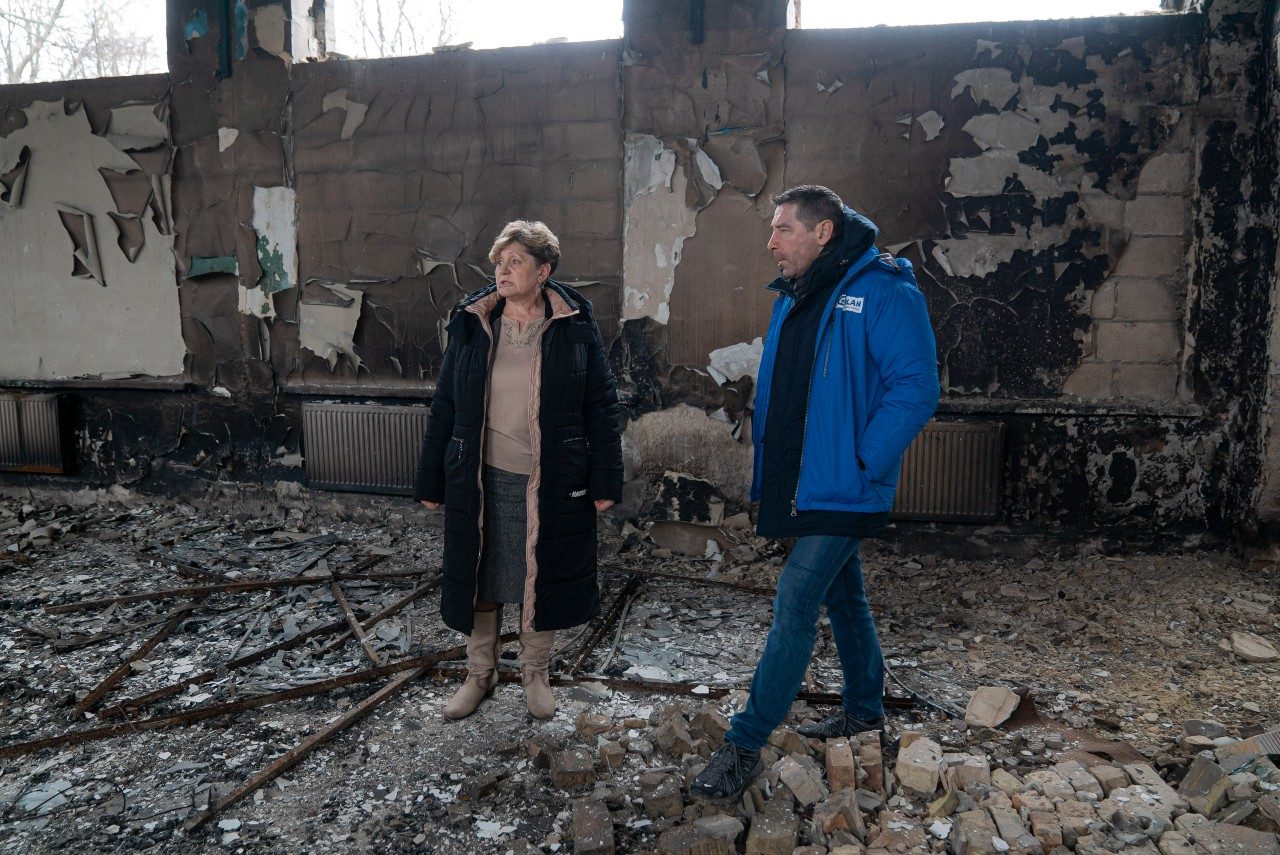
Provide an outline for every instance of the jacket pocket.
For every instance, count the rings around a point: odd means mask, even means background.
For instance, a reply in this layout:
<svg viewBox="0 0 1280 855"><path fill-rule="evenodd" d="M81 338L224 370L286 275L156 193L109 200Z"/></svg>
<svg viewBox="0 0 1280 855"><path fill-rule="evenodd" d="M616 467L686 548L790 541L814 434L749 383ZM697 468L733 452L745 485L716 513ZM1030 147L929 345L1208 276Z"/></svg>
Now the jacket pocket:
<svg viewBox="0 0 1280 855"><path fill-rule="evenodd" d="M464 498L467 492L467 471L466 460L467 442L464 438L452 437L446 447L443 469L445 482L446 504L456 504Z"/></svg>
<svg viewBox="0 0 1280 855"><path fill-rule="evenodd" d="M582 502L590 498L588 494L590 458L589 442L585 437L571 437L561 441L561 472L556 475L556 484L559 489L561 499L573 502Z"/></svg>

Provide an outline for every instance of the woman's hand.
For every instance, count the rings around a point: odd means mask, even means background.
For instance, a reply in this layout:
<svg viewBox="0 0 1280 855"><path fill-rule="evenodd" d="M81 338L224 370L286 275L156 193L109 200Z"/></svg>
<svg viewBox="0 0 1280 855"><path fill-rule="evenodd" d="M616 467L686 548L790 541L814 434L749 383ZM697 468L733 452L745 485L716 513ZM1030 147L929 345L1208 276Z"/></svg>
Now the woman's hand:
<svg viewBox="0 0 1280 855"><path fill-rule="evenodd" d="M443 503L432 502L425 500L420 500L420 504L430 511L435 511L439 510L443 507Z"/></svg>
<svg viewBox="0 0 1280 855"><path fill-rule="evenodd" d="M615 505L614 500L604 499L597 500L592 500L597 513L603 513Z"/></svg>

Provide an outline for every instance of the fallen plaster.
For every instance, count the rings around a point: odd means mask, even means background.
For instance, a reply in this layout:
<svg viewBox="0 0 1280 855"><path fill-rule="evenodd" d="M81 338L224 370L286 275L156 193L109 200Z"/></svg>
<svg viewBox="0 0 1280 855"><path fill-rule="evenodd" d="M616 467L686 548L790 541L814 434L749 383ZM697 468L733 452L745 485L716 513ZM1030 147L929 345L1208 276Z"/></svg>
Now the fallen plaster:
<svg viewBox="0 0 1280 855"><path fill-rule="evenodd" d="M625 193L624 238L624 298L622 321L648 317L664 324L669 320L669 301L675 280L675 271L685 239L695 234L696 211L686 203L688 179L678 166L675 153L665 147L661 140L645 134L628 134L625 141L624 174Z"/></svg>
<svg viewBox="0 0 1280 855"><path fill-rule="evenodd" d="M626 430L625 440L634 450L634 464L637 475L660 475L664 470L675 469L709 481L723 491L725 499L731 502L746 502L753 461L750 443L741 443L734 435L735 425L708 415L701 409L682 403L668 409L647 413L631 421Z"/></svg>
<svg viewBox="0 0 1280 855"><path fill-rule="evenodd" d="M172 235L163 233L151 217L133 219L130 211L120 210L102 171L127 175L140 172L137 162L103 136L94 134L82 104L68 112L63 100L33 103L25 109L26 125L0 140L0 175L11 173L26 157L41 166L26 179L18 206L5 209L0 219L0 246L17 248L0 268L0 347L0 378L53 379L93 376L173 376L183 372L186 349L182 339ZM116 233L124 219L130 233L124 249L108 237ZM86 275L107 287L86 287ZM80 232L92 247L73 244ZM136 114L129 111L124 126L129 127ZM160 181L157 191L167 193L168 185ZM167 198L155 202L167 212Z"/></svg>
<svg viewBox="0 0 1280 855"><path fill-rule="evenodd" d="M275 317L275 310L270 295L296 286L298 281L297 228L296 192L291 187L255 187L252 227L256 235L257 253L261 274L253 287L247 287L241 282L240 311L260 318Z"/></svg>
<svg viewBox="0 0 1280 855"><path fill-rule="evenodd" d="M364 295L362 291L337 284L324 284L312 282L308 284L299 303L299 341L302 348L310 351L327 362L331 372L335 369L340 356L345 355L357 370L363 362L356 353L353 339L362 308Z"/></svg>
<svg viewBox="0 0 1280 855"><path fill-rule="evenodd" d="M236 140L239 134L239 130L235 128L225 127L218 128L218 140L219 152L225 152Z"/></svg>
<svg viewBox="0 0 1280 855"><path fill-rule="evenodd" d="M368 105L347 99L347 89L337 89L326 94L322 103L322 112L326 112L336 109L343 109L345 113L345 119L340 132L340 139L351 139L355 132L364 121L368 110Z"/></svg>

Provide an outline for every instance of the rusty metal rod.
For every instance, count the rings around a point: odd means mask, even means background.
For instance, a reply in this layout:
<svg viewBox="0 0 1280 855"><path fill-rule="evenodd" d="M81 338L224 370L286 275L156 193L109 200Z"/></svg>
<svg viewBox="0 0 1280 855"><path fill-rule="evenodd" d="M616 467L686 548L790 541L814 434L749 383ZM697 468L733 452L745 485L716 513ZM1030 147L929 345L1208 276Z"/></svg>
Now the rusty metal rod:
<svg viewBox="0 0 1280 855"><path fill-rule="evenodd" d="M265 580L253 580L212 585L169 589L99 599L85 600L59 605L45 607L46 613L57 614L89 610L110 605L223 593L232 593L268 589L322 585L329 581L328 576L319 578L307 577L293 577ZM371 580L397 578L422 575L428 570L365 574L343 574L343 580L366 579Z"/></svg>
<svg viewBox="0 0 1280 855"><path fill-rule="evenodd" d="M331 583L330 589L334 597L365 654L375 667L384 663L382 659L373 648L359 621L355 615L342 591L340 583L336 580Z"/></svg>
<svg viewBox="0 0 1280 855"><path fill-rule="evenodd" d="M286 701L313 696L341 688L420 668L429 668L442 662L464 657L467 651L464 644L439 651L409 658L381 666L306 684L292 689L194 709L179 713L145 719L125 721L110 725L0 746L0 758L25 755L48 747L64 747L112 737L128 733L159 729L205 720ZM501 638L504 643L516 639L519 633L508 633Z"/></svg>
<svg viewBox="0 0 1280 855"><path fill-rule="evenodd" d="M117 684L127 676L133 662L143 659L158 645L165 639L205 600L207 595L201 595L193 599L184 606L175 609L167 621L150 637L122 660L116 668L82 699L76 705L75 709L78 714L83 714L90 709Z"/></svg>
<svg viewBox="0 0 1280 855"><path fill-rule="evenodd" d="M228 672L268 659L277 652L292 649L301 645L311 638L337 631L347 626L345 619L313 628L290 639L273 644L167 686L141 696L125 700L113 706L104 708L97 713L101 719L119 716L131 710L142 708L178 694L190 686L206 683L218 678ZM370 622L375 623L396 613L415 600L432 590L440 579L436 579L416 589L370 618Z"/></svg>
<svg viewBox="0 0 1280 855"><path fill-rule="evenodd" d="M718 699L741 687L712 687L693 682L633 680L592 675L577 675L560 674L551 676L549 682L554 686L571 687L586 682L595 682L616 690L653 693L667 695L686 695L710 699ZM797 694L797 700L812 704L829 705L838 705L843 702L841 695L837 693L802 691ZM893 709L914 709L917 705L914 700L885 695L883 701L885 707ZM430 669L433 676L448 677L465 676L465 669L454 666L440 665ZM522 678L519 672L499 670L498 675L499 682L519 682ZM703 687L706 691L694 691Z"/></svg>
<svg viewBox="0 0 1280 855"><path fill-rule="evenodd" d="M370 713L373 709L389 699L409 683L420 678L429 670L425 667L418 667L394 678L381 688L340 717L324 727L275 760L200 814L187 821L185 827L188 832L194 831L215 817L222 811L260 788L299 763L317 748Z"/></svg>
<svg viewBox="0 0 1280 855"><path fill-rule="evenodd" d="M364 629L370 629L382 620L398 612L413 602L434 590L442 578L438 576L432 580L416 588L403 598L365 620L362 625ZM352 637L353 632L349 629L318 650L317 655L325 655L339 648Z"/></svg>
<svg viewBox="0 0 1280 855"><path fill-rule="evenodd" d="M776 589L750 585L723 580L708 579L697 576L684 576L652 570L629 567L626 572L650 578L711 587L718 587L771 597L776 594Z"/></svg>
<svg viewBox="0 0 1280 855"><path fill-rule="evenodd" d="M608 612L587 640L569 670L569 675L575 675L580 672L586 659L606 633L620 617L623 608L628 599L633 595L640 585L641 579L639 575L634 573L629 575L626 582L612 603Z"/></svg>

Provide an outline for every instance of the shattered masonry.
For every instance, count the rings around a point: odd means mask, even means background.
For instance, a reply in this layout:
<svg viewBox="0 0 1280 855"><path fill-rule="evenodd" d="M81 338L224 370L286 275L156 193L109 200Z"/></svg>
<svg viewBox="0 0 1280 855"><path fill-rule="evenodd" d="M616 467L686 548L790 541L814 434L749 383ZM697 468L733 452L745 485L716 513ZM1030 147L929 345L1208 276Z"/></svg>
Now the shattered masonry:
<svg viewBox="0 0 1280 855"><path fill-rule="evenodd" d="M787 30L782 0L710 0L694 26L685 3L661 0L627 3L625 40L363 61L298 62L318 55L323 38L301 2L237 3L227 21L178 1L169 76L0 88L0 246L22 250L0 273L0 294L18 309L0 316L0 376L16 384L89 381L73 391L80 460L94 478L134 480L233 476L296 478L302 393L421 399L439 368L447 307L483 281L489 239L512 217L544 218L563 239L565 280L582 283L601 319L627 410L631 473L643 477L674 467L714 479L729 496L741 493L754 377L774 269L766 250L771 194L801 181L828 183L882 227L882 245L914 262L934 320L945 394L940 419L1000 420L1006 429L1004 517L1011 522L1123 522L1137 526L1264 530L1280 513L1274 381L1276 126L1273 10L1261 2L1213 0L1199 13L1108 19L837 31ZM692 452L700 443L723 449L716 461Z"/></svg>

